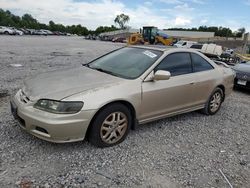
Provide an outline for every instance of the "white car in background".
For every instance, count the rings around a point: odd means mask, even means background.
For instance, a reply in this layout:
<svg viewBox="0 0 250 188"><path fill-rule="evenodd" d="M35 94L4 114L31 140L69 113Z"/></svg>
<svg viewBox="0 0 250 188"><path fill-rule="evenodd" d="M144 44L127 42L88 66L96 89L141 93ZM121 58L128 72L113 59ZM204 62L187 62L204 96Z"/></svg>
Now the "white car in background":
<svg viewBox="0 0 250 188"><path fill-rule="evenodd" d="M17 35L23 35L23 31L17 29L13 27L9 27L9 29L13 30L15 32L12 34Z"/></svg>
<svg viewBox="0 0 250 188"><path fill-rule="evenodd" d="M194 41L187 41L181 40L179 41L175 44L174 45L175 47L182 48L190 48L192 45L198 43Z"/></svg>
<svg viewBox="0 0 250 188"><path fill-rule="evenodd" d="M23 31L16 29L14 29L16 35L23 35L24 34Z"/></svg>
<svg viewBox="0 0 250 188"><path fill-rule="evenodd" d="M13 35L15 34L15 31L9 28L4 26L0 26L0 34L4 34Z"/></svg>
<svg viewBox="0 0 250 188"><path fill-rule="evenodd" d="M40 31L44 33L45 36L45 34L50 35L54 35L52 34L54 33L49 30L41 29Z"/></svg>
<svg viewBox="0 0 250 188"><path fill-rule="evenodd" d="M19 30L16 29L15 31L17 35L23 35L24 34L23 31Z"/></svg>
<svg viewBox="0 0 250 188"><path fill-rule="evenodd" d="M48 34L46 31L42 30L37 30L33 33L36 35L40 35L47 36Z"/></svg>

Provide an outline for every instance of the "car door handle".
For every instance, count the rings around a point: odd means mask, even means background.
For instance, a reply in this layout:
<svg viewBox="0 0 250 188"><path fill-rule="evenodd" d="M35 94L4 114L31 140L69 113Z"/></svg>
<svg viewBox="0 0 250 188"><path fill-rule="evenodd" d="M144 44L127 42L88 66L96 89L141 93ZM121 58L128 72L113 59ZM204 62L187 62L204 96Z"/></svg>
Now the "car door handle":
<svg viewBox="0 0 250 188"><path fill-rule="evenodd" d="M192 82L188 84L193 85L196 84L194 83L196 82Z"/></svg>

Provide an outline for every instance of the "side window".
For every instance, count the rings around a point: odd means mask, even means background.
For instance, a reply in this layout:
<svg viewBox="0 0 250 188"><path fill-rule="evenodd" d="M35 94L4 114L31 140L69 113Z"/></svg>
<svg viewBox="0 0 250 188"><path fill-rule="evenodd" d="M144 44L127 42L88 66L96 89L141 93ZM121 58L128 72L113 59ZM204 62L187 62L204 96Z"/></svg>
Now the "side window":
<svg viewBox="0 0 250 188"><path fill-rule="evenodd" d="M187 74L192 72L192 68L190 54L188 53L175 53L171 54L166 57L161 62L155 69L155 71L160 70L165 70L170 72L171 74L171 76L176 76L184 74Z"/></svg>
<svg viewBox="0 0 250 188"><path fill-rule="evenodd" d="M194 53L191 53L192 60L194 71L195 72L197 72L209 70L213 69L212 65L209 63L203 58L199 55Z"/></svg>
<svg viewBox="0 0 250 188"><path fill-rule="evenodd" d="M202 45L198 44L193 44L190 48L198 49L202 49Z"/></svg>
<svg viewBox="0 0 250 188"><path fill-rule="evenodd" d="M187 45L187 42L185 42L181 45L183 46Z"/></svg>

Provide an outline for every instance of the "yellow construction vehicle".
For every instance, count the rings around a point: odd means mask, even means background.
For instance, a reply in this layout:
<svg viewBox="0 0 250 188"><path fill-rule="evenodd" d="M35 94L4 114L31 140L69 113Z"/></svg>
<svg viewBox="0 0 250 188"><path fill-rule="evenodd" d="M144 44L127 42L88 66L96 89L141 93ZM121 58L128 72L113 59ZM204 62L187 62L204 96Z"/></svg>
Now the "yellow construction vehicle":
<svg viewBox="0 0 250 188"><path fill-rule="evenodd" d="M128 44L132 45L139 44L155 44L168 45L172 45L173 43L173 38L170 37L164 33L161 33L158 29L157 27L151 26L144 26L142 32L139 33L135 33L129 36L128 40Z"/></svg>

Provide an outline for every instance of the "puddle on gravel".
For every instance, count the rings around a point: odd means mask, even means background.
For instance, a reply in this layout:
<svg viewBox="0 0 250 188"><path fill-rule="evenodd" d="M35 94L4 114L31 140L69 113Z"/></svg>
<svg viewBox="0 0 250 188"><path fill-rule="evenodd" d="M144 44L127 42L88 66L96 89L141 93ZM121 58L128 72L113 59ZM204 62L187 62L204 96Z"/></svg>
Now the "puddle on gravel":
<svg viewBox="0 0 250 188"><path fill-rule="evenodd" d="M17 53L11 51L7 51L7 53L14 55L17 55Z"/></svg>
<svg viewBox="0 0 250 188"><path fill-rule="evenodd" d="M10 95L8 90L0 90L0 98L2 98L6 97Z"/></svg>
<svg viewBox="0 0 250 188"><path fill-rule="evenodd" d="M52 52L48 54L51 56L70 56L72 55L64 53L62 52Z"/></svg>

